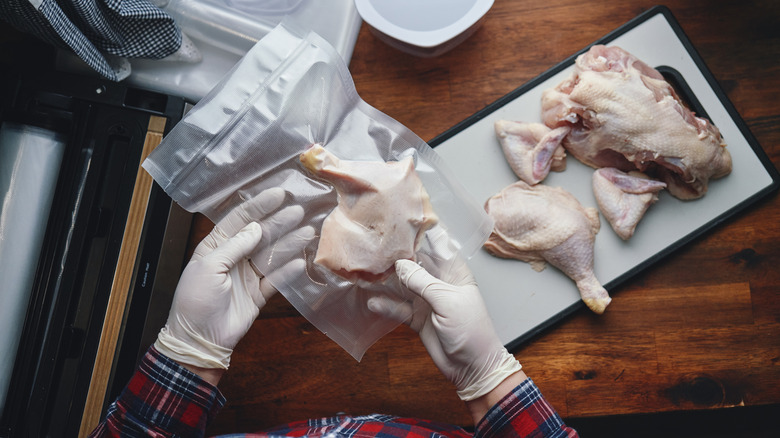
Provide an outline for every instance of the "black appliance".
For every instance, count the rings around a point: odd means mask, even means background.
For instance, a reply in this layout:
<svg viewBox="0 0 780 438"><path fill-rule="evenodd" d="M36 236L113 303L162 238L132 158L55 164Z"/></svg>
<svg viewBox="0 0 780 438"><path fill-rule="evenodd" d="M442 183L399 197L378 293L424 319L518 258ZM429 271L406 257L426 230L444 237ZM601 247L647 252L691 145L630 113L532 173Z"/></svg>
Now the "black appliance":
<svg viewBox="0 0 780 438"><path fill-rule="evenodd" d="M0 436L76 436L88 434L129 379L137 363L165 321L178 277L184 264L192 216L176 205L140 166L144 157L181 118L188 104L182 99L95 78L36 69L32 72L4 68L0 73L0 115L2 122L38 127L58 133L65 139L65 149L37 266L0 423Z"/></svg>

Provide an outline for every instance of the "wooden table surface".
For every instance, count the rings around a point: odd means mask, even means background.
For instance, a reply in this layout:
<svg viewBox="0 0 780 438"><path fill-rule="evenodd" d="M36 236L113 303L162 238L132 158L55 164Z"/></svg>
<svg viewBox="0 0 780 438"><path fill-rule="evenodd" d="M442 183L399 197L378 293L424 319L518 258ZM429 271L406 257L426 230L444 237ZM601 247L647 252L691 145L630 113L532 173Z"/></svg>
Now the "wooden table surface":
<svg viewBox="0 0 780 438"><path fill-rule="evenodd" d="M629 414L709 410L734 411L736 406L780 407L780 198L773 195L649 268L612 293L615 301L601 317L583 309L529 341L513 352L563 418L572 419ZM337 414L389 413L471 425L466 409L429 358L414 332L403 326L378 341L359 363L307 322L280 295L273 298L234 353L231 368L219 386L229 401L208 432L213 433L251 431L289 421ZM497 0L478 31L454 50L432 60L416 58L388 47L362 26L350 65L359 95L366 101L408 127L427 141L655 5L647 0L605 0L597 2ZM780 167L780 4L775 0L749 1L668 0L667 5L775 166ZM212 223L197 215L191 240L194 244L208 232Z"/></svg>

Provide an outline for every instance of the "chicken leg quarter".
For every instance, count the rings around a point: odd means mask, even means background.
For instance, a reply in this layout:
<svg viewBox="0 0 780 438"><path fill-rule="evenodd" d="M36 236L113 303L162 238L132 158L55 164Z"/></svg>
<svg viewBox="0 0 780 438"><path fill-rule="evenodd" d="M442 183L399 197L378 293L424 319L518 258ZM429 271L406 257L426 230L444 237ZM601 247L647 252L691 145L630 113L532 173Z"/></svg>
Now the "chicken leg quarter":
<svg viewBox="0 0 780 438"><path fill-rule="evenodd" d="M595 313L602 314L612 299L595 276L593 269L595 236L601 226L596 208L583 208L574 196L562 189L539 185L531 186L522 181L517 181L486 201L485 209L495 222L494 230L484 246L492 254L499 257L518 259L529 263L537 271L544 269L547 261L574 280L586 305Z"/></svg>

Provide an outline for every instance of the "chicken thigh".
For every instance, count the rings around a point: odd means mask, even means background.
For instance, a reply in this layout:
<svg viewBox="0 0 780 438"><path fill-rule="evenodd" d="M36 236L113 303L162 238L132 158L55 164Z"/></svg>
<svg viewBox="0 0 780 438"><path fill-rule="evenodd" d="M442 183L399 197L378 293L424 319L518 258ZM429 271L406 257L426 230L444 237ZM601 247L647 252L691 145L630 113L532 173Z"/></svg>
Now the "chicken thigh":
<svg viewBox="0 0 780 438"><path fill-rule="evenodd" d="M601 168L594 172L592 182L594 194L599 208L615 232L624 240L628 240L634 233L637 225L649 207L658 200L658 192L666 187L665 183L650 179L645 175L637 171L626 173L614 168Z"/></svg>
<svg viewBox="0 0 780 438"><path fill-rule="evenodd" d="M554 188L543 185L531 186L521 180L506 187L486 202L485 209L495 222L493 232L483 247L497 257L512 258L530 263L534 270L539 271L545 268L547 262L559 269L575 282L586 305L596 313L601 314L612 300L593 272L595 236L601 226L596 208L584 208L574 196L561 188Z"/></svg>
<svg viewBox="0 0 780 438"><path fill-rule="evenodd" d="M504 153L506 159L517 176L522 180L532 185L540 182L547 176L550 171L565 171L566 164L565 160L566 155L561 142L571 129L565 126L552 129L541 123L519 122L504 120L497 120L494 125L495 132Z"/></svg>
<svg viewBox="0 0 780 438"><path fill-rule="evenodd" d="M542 96L542 119L548 127L571 126L573 131L563 140L566 150L584 163L593 167L612 167L625 171L638 170L665 182L671 195L684 200L698 198L706 193L709 180L730 174L732 166L731 157L718 129L705 119L697 117L684 106L674 90L659 72L620 48L597 45L577 58L572 74L555 88L545 90Z"/></svg>
<svg viewBox="0 0 780 438"><path fill-rule="evenodd" d="M337 192L337 206L323 221L318 248L314 261L342 277L352 281L364 280L369 282L382 281L394 272L394 262L399 259L414 259L425 232L437 223L438 219L432 208L428 194L415 170L413 159L409 157L394 162L341 160L318 144L314 145L299 156L303 166L316 176L332 184Z"/></svg>

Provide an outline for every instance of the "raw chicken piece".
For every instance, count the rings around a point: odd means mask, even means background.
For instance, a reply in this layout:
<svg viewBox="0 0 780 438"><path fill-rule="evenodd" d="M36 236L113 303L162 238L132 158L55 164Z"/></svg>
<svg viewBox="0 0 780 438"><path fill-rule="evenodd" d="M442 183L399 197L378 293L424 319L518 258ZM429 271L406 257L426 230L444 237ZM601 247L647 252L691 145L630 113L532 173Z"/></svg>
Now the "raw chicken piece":
<svg viewBox="0 0 780 438"><path fill-rule="evenodd" d="M636 226L650 206L658 200L658 192L666 187L665 183L650 179L645 175L637 171L626 173L614 168L601 168L594 172L592 182L594 194L600 209L614 230L623 240L627 240L634 234Z"/></svg>
<svg viewBox="0 0 780 438"><path fill-rule="evenodd" d="M578 57L572 75L556 87L544 91L542 98L542 119L549 127L572 126L572 131L564 140L564 147L580 161L593 167L614 167L624 171L639 170L666 183L671 194L681 199L694 199L705 195L709 180L729 174L732 166L731 157L718 129L705 119L697 117L683 105L673 89L660 73L619 47L608 47L597 45Z"/></svg>
<svg viewBox="0 0 780 438"><path fill-rule="evenodd" d="M494 123L495 131L503 150L506 159L517 176L522 180L532 185L538 183L544 179L550 171L565 171L566 164L565 160L566 154L561 142L571 129L566 126L552 129L541 123L530 123L499 120Z"/></svg>
<svg viewBox="0 0 780 438"><path fill-rule="evenodd" d="M506 187L486 202L485 209L495 222L493 232L484 246L492 254L499 257L518 259L530 263L534 270L541 271L548 262L562 271L575 282L586 305L597 314L603 313L611 299L593 273L594 244L595 236L601 226L596 208L583 208L574 196L561 188L554 188L543 185L531 186L521 180Z"/></svg>
<svg viewBox="0 0 780 438"><path fill-rule="evenodd" d="M395 162L341 160L319 145L315 145L300 155L300 160L306 169L333 185L337 192L338 205L324 220L314 262L351 281L365 280L371 282L385 280L394 270L394 262L399 259L413 259L425 232L437 223L438 219L432 208L428 194L414 168L414 163L411 157Z"/></svg>

